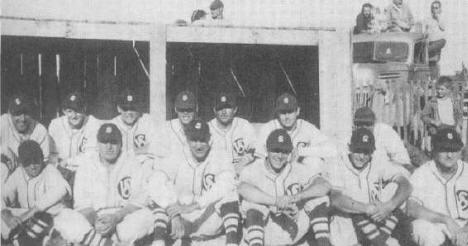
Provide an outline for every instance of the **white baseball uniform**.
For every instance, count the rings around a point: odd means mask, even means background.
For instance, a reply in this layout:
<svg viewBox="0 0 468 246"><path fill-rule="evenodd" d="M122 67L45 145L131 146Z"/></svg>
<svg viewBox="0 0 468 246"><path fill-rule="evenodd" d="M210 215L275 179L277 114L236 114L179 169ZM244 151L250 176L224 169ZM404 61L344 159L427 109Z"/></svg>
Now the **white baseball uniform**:
<svg viewBox="0 0 468 246"><path fill-rule="evenodd" d="M157 127L149 114L142 114L142 116L137 120L133 126L129 126L123 122L120 115L116 116L116 117L110 121L118 126L122 134L122 151L137 154L147 154L152 149L151 144L154 140L154 129Z"/></svg>
<svg viewBox="0 0 468 246"><path fill-rule="evenodd" d="M77 155L90 151L97 151L97 133L102 122L91 115L89 115L80 129L72 129L68 122L66 115L52 120L49 126L49 134L51 137L51 159L54 156L64 161L66 169L67 168L74 171L77 169L77 163L73 161Z"/></svg>
<svg viewBox="0 0 468 246"><path fill-rule="evenodd" d="M74 206L75 210L68 209L63 211L57 218L55 222L55 227L62 235L67 240L71 242L82 242L86 235L94 227L77 211L86 208L92 208L96 211L98 215L115 212L129 203L136 205L142 208L126 216L116 227L116 232L120 241L133 243L136 240L153 232L154 222L150 209L144 208L146 197L144 187L148 179L152 172L152 161L150 160L140 163L132 153L122 153L112 168L110 169L106 167L100 162L98 153L91 152L78 156L80 163L76 173L74 188Z"/></svg>
<svg viewBox="0 0 468 246"><path fill-rule="evenodd" d="M238 163L241 158L246 155L249 151L254 150L255 146L255 132L253 126L246 120L238 117L234 117L231 127L226 131L218 127L217 119L215 118L208 122L213 143L213 148L219 148L223 151L228 155L232 156L232 163Z"/></svg>
<svg viewBox="0 0 468 246"><path fill-rule="evenodd" d="M26 134L20 133L16 130L14 125L12 121L11 115L9 113L1 115L0 120L1 133L0 137L0 141L3 148L7 148L18 157L18 148L21 143L26 140L33 140L39 143L43 152L45 158L47 159L49 155L49 137L48 133L46 129L43 125L36 121L32 119L32 126L30 130Z"/></svg>
<svg viewBox="0 0 468 246"><path fill-rule="evenodd" d="M338 157L337 161L331 162L327 165L328 170L327 174L334 189L340 191L354 200L364 203L372 203L376 201L380 201L384 202L390 200L394 195L397 186L395 182L396 178L401 176L405 177L409 177L408 171L400 165L390 162L385 158L384 153L376 151L370 164L362 170L358 170L354 168L346 152ZM340 212L332 216L330 225L331 241L333 245L339 246L352 245L357 243L357 239L352 221L345 213Z"/></svg>
<svg viewBox="0 0 468 246"><path fill-rule="evenodd" d="M307 162L297 163L288 163L279 174L275 173L266 166L265 159L259 159L246 167L241 173L240 178L240 182L244 182L255 186L262 191L272 196L277 197L287 195L294 195L300 192L311 184L315 178L322 176L324 170L322 161L317 158L308 158ZM263 215L264 219L269 218L264 228L265 233L264 240L265 245L292 245L303 237L308 231L310 224L310 220L304 208L312 210L315 206L328 201L328 197L323 197L310 200L306 202L303 208L300 208L297 219L293 222L297 225L297 231L294 236L282 228L286 225L281 225L273 219L283 213L274 206L267 206L250 202L244 199L241 204L241 209L245 218L246 212L250 209L254 209L260 211Z"/></svg>
<svg viewBox="0 0 468 246"><path fill-rule="evenodd" d="M331 142L328 137L319 131L313 124L301 119L297 119L296 126L287 133L289 134L293 143L294 148L298 150L299 155L305 157L317 157L322 158L333 157L338 154L336 147ZM257 142L256 155L262 157L266 157L266 141L270 133L274 130L283 128L277 118L266 123L262 126L258 136Z"/></svg>
<svg viewBox="0 0 468 246"><path fill-rule="evenodd" d="M451 178L447 180L442 177L439 172L434 161L431 160L415 170L410 180L413 187L413 192L409 199L432 211L452 217L460 226L465 226L468 222L468 164L460 160L457 163L457 172ZM413 223L413 233L415 241L422 245L441 245L444 241L446 236L450 238L448 231L443 224L436 224L420 219L416 219Z"/></svg>
<svg viewBox="0 0 468 246"><path fill-rule="evenodd" d="M158 205L164 209L168 206L177 202L184 204L190 204L195 201L200 205L201 209L193 211L192 213L181 215L184 221L192 227L189 228L198 228L194 231L190 231L187 233L191 238L205 240L220 234L223 227L223 220L220 214L220 208L224 203L237 201L238 197L235 186L235 173L229 157L224 153L212 150L210 152L204 161L200 163L194 159L188 148L182 155L171 155L171 157L164 160L161 165L155 168L155 172L148 185L148 192L152 200Z"/></svg>
<svg viewBox="0 0 468 246"><path fill-rule="evenodd" d="M187 137L186 137L183 126L179 119L177 118L165 122L165 124L158 131L157 140L157 145L153 146L153 152L159 157L166 158L172 155L183 155L184 149L188 147Z"/></svg>

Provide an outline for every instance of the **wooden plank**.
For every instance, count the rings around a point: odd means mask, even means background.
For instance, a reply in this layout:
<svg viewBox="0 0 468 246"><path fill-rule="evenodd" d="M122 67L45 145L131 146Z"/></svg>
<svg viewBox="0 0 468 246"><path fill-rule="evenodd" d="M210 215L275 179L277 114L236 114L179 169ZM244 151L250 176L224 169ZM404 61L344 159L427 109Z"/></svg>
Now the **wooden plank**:
<svg viewBox="0 0 468 246"><path fill-rule="evenodd" d="M151 35L149 52L150 54L150 86L150 113L153 117L155 121L156 125L161 125L166 119L169 115L166 111L166 41L166 26L162 24L156 24L151 27L153 31Z"/></svg>

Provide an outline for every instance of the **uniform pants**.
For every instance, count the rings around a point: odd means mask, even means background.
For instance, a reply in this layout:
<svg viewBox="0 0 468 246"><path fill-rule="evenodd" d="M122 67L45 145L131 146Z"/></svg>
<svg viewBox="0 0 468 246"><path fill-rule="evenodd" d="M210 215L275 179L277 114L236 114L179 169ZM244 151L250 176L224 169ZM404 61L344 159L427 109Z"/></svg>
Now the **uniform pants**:
<svg viewBox="0 0 468 246"><path fill-rule="evenodd" d="M438 246L443 245L445 241L450 239L451 236L447 228L444 224L437 223L433 223L426 220L417 219L412 222L413 231L412 232L413 239L418 245L423 246ZM466 222L458 224L461 226L465 226Z"/></svg>

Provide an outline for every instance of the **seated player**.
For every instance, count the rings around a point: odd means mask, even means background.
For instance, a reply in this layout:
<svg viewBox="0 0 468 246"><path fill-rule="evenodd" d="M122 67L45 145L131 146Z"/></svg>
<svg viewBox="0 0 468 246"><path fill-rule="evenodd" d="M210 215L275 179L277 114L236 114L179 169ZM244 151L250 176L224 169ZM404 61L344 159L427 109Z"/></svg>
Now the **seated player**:
<svg viewBox="0 0 468 246"><path fill-rule="evenodd" d="M210 239L216 239L224 230L226 234L226 245L238 245L240 240L238 225L239 221L239 215L238 196L235 185L235 172L228 156L211 148L211 142L209 128L205 122L196 119L190 123L186 130L189 148L182 154L173 155L163 161L161 165L155 168L155 172L148 185L149 193L155 207L159 208L160 219L156 225L155 232L155 240L162 243L168 235L184 244L193 241L200 241L207 244ZM167 216L170 220L171 228L167 230Z"/></svg>
<svg viewBox="0 0 468 246"><path fill-rule="evenodd" d="M213 147L225 152L229 156L231 156L231 162L234 166L237 173L248 164L254 161L255 132L251 124L246 120L236 116L238 110L236 96L229 93L221 92L216 95L213 111L216 117L209 122L209 125L213 140Z"/></svg>
<svg viewBox="0 0 468 246"><path fill-rule="evenodd" d="M18 147L18 160L20 167L16 169L2 186L2 208L1 212L2 228L2 239L16 241L21 245L41 245L43 239L47 234L53 224L53 218L59 214L64 207L63 201L67 194L72 194L68 184L62 177L59 171L53 165L47 165L44 161L44 155L39 144L32 140L26 140Z"/></svg>
<svg viewBox="0 0 468 246"><path fill-rule="evenodd" d="M411 192L411 186L407 177L409 173L402 166L388 161L382 154L375 150L375 140L371 131L365 128L359 128L353 132L349 146L349 152L340 156L336 162L328 164L330 181L333 186L330 198L332 205L337 211L332 214L330 228L332 244L336 246L347 246L359 243L363 245L394 245L398 243L391 235L393 230L404 217L400 207L407 199Z"/></svg>
<svg viewBox="0 0 468 246"><path fill-rule="evenodd" d="M98 146L98 152L81 156L76 174L74 186L74 210L66 209L56 218L55 228L65 240L83 245L107 245L115 243L131 244L137 240L153 232L155 220L151 210L144 207L145 199L143 186L151 172L152 162L139 163L132 154L122 152L122 135L117 126L111 123L105 123L99 128L97 136Z"/></svg>
<svg viewBox="0 0 468 246"><path fill-rule="evenodd" d="M455 129L449 128L445 128L439 130L433 137L433 159L415 170L411 178L411 182L414 188L414 190L408 202L408 211L409 215L415 218L413 222L413 234L415 242L419 245L423 246L433 246L445 245L464 246L468 245L468 164L461 160L461 150L463 144Z"/></svg>
<svg viewBox="0 0 468 246"><path fill-rule="evenodd" d="M329 223L328 219L329 201L327 194L330 190L330 185L321 176L321 162L318 158L314 159L309 158L307 162L299 163L290 161L293 144L287 131L283 129L276 129L266 139L267 151L267 157L256 161L244 169L240 176L239 193L243 199L241 207L245 221L246 232L244 236L249 246L270 245L291 245L298 242L311 227L317 245L331 245L329 239Z"/></svg>

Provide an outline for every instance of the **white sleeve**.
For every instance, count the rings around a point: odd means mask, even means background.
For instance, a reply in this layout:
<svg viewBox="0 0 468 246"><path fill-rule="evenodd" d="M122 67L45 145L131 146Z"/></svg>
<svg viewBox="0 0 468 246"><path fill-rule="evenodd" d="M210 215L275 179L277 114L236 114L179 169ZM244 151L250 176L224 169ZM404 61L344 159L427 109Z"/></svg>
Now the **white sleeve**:
<svg viewBox="0 0 468 246"><path fill-rule="evenodd" d="M75 176L73 191L74 203L74 209L81 209L91 207L93 206L92 195L88 192L89 188L88 185L92 185L92 181L91 178L93 174L88 172L86 165L82 164L84 165L80 165L77 170Z"/></svg>
<svg viewBox="0 0 468 246"><path fill-rule="evenodd" d="M17 177L17 172L21 170L17 169L6 181L2 186L2 190L1 194L2 198L1 209L5 208L16 200L17 196L17 186L16 181L21 177Z"/></svg>
<svg viewBox="0 0 468 246"><path fill-rule="evenodd" d="M392 161L397 162L401 164L409 164L411 163L409 155L407 150L404 145L402 140L401 139L398 135L398 133L388 126L384 126L380 129L382 129L383 133L381 137L387 154Z"/></svg>
<svg viewBox="0 0 468 246"><path fill-rule="evenodd" d="M426 188L428 184L424 174L423 170L418 170L417 168L410 178L410 182L413 188L412 194L410 195L409 199L410 199L418 203L423 206L424 206L424 196L426 196L428 192ZM423 168L425 167L421 167L419 168Z"/></svg>
<svg viewBox="0 0 468 246"><path fill-rule="evenodd" d="M50 140L49 142L50 154L49 158L53 158L53 162L54 161L58 158L59 153L58 151L56 141L57 143L57 130L58 132L56 121L59 118L52 120L52 121L49 126L48 132L49 132Z"/></svg>
<svg viewBox="0 0 468 246"><path fill-rule="evenodd" d="M177 194L173 182L167 174L163 170L159 169L160 170L155 170L153 174L149 179L146 191L150 199L154 202L159 206L165 209L169 205L177 202Z"/></svg>
<svg viewBox="0 0 468 246"><path fill-rule="evenodd" d="M35 202L35 206L41 211L44 211L63 200L67 194L71 193L70 188L67 182L63 178L59 172L55 167L51 166L46 168L49 168L47 175L46 191L44 195L39 199Z"/></svg>
<svg viewBox="0 0 468 246"><path fill-rule="evenodd" d="M265 157L266 157L267 153L266 148L266 141L268 137L271 132L271 128L268 125L272 123L270 122L263 124L259 132L257 139L256 138L255 156L259 157L261 159Z"/></svg>

